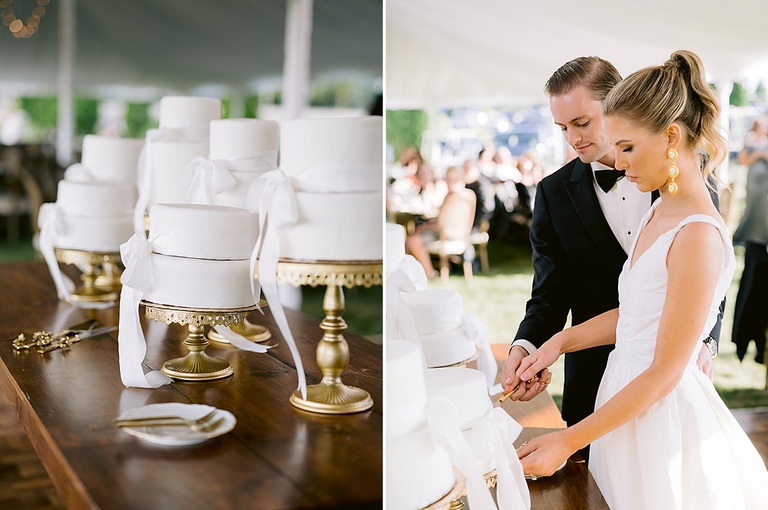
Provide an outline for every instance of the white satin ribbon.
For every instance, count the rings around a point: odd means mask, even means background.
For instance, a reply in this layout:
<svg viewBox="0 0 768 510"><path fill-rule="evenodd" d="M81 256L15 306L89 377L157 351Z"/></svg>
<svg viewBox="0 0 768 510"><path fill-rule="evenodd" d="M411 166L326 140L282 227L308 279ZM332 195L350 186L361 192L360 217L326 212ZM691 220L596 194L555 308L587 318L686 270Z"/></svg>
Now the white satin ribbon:
<svg viewBox="0 0 768 510"><path fill-rule="evenodd" d="M139 318L139 308L143 293L151 288L154 283L151 256L153 244L142 235L134 234L129 240L120 246L121 256L125 269L121 276L122 286L120 304L118 341L119 345L119 359L121 379L124 385L128 387L154 388L171 383L171 378L159 371L151 371L145 374L141 366L146 354L146 342Z"/></svg>
<svg viewBox="0 0 768 510"><path fill-rule="evenodd" d="M68 276L62 273L55 255L54 244L58 236L64 232L65 227L63 217L61 211L55 203L45 203L41 205L38 216L38 225L40 229L39 241L39 248L48 268L55 285L58 298L63 301L68 301L71 293L75 288L74 284Z"/></svg>
<svg viewBox="0 0 768 510"><path fill-rule="evenodd" d="M497 489L496 493L499 510L517 510L530 508L530 495L524 475L523 469L513 444L522 430L522 426L512 418L502 409L497 407L493 409L477 421L469 432L471 439L470 444L477 450L485 452L492 452L494 464L497 475ZM474 439L478 439L482 444L475 443Z"/></svg>
<svg viewBox="0 0 768 510"><path fill-rule="evenodd" d="M426 408L427 420L430 429L438 443L448 452L454 466L460 470L466 479L466 490L469 507L474 510L488 510L497 508L477 461L466 439L459 426L459 416L455 404L448 398L436 395L429 397Z"/></svg>
<svg viewBox="0 0 768 510"><path fill-rule="evenodd" d="M140 153L137 172L138 178L138 199L134 211L134 232L146 239L145 223L144 219L149 203L151 193L153 176L152 159L152 146L154 142L195 141L201 141L205 139L199 131L191 128L157 128L146 131L145 142Z"/></svg>
<svg viewBox="0 0 768 510"><path fill-rule="evenodd" d="M292 183L297 191L303 191L313 193L343 193L377 191L381 190L383 185L380 177L381 173L381 164L361 163L343 163L339 164L331 164L317 165L303 169L298 173L291 176Z"/></svg>
<svg viewBox="0 0 768 510"><path fill-rule="evenodd" d="M470 337L481 351L481 355L477 364L480 371L484 373L489 391L489 395L493 395L501 392L501 385L494 385L498 371L498 365L493 354L488 338L489 328L473 313L469 312L464 314L463 319L463 323L465 330Z"/></svg>
<svg viewBox="0 0 768 510"><path fill-rule="evenodd" d="M222 337L230 342L234 346L239 349L259 353L266 353L273 346L267 346L250 341L241 335L233 331L228 327L217 325L214 328Z"/></svg>
<svg viewBox="0 0 768 510"><path fill-rule="evenodd" d="M201 157L195 158L189 165L194 169L194 175L187 194L187 199L190 203L201 204L212 204L215 196L232 189L237 186L237 181L230 171L227 163L241 162L248 172L266 172L277 168L277 151L264 151L260 153L255 153L219 159L212 159Z"/></svg>
<svg viewBox="0 0 768 510"><path fill-rule="evenodd" d="M251 286L254 297L258 303L259 285L268 303L273 316L281 333L287 342L295 364L298 376L298 387L304 400L306 397L306 378L299 351L292 334L279 297L277 281L277 266L279 258L279 230L298 221L298 212L295 200L293 187L289 178L279 170L272 170L262 174L252 185L248 196L249 203L258 202L260 232L250 260ZM258 263L258 282L253 277Z"/></svg>

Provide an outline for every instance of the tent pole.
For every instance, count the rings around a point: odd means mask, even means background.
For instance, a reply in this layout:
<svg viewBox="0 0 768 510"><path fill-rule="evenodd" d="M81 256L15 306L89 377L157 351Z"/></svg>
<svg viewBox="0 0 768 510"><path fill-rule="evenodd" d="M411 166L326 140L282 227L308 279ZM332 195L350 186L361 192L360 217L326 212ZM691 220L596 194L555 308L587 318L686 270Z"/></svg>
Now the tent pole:
<svg viewBox="0 0 768 510"><path fill-rule="evenodd" d="M57 163L63 168L73 163L74 147L74 130L75 124L73 82L73 73L75 61L76 25L76 9L75 0L59 0L59 41L58 64L57 110L56 151Z"/></svg>
<svg viewBox="0 0 768 510"><path fill-rule="evenodd" d="M287 4L284 49L284 61L282 83L282 102L285 119L291 119L300 118L304 110L309 103L309 92L312 26L313 0L288 0Z"/></svg>

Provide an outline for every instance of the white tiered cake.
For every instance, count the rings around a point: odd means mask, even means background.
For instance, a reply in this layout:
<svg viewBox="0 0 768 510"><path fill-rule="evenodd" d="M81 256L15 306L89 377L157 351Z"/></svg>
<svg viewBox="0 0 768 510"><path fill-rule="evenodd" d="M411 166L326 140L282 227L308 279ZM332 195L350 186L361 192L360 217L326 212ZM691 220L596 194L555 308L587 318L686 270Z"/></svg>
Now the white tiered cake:
<svg viewBox="0 0 768 510"><path fill-rule="evenodd" d="M385 270L385 274L387 278L395 271L401 271L406 274L417 290L422 290L427 288L428 284L428 279L425 271L422 265L410 254L406 254L405 245L406 234L405 229L402 225L393 223L386 223L385 233L386 237L385 242L385 257L384 262Z"/></svg>
<svg viewBox="0 0 768 510"><path fill-rule="evenodd" d="M425 410L427 399L424 364L417 345L411 342L399 340L387 340L385 390L386 426L386 499L388 508L409 509L421 509L438 501L447 495L456 484L456 477L448 452L439 446L426 424Z"/></svg>
<svg viewBox="0 0 768 510"><path fill-rule="evenodd" d="M255 302L250 285L249 259L255 240L256 221L253 215L243 209L223 206L183 204L155 204L150 213L149 239L152 245L152 265L153 285L144 291L144 299L153 303L203 309L228 309L252 306Z"/></svg>
<svg viewBox="0 0 768 510"><path fill-rule="evenodd" d="M164 96L160 102L159 128L147 132L144 158L139 167L138 174L139 195L134 214L134 229L137 234L145 231L144 216L155 203L187 203L187 194L194 175L190 163L197 157L207 157L209 153L210 122L221 117L221 101L215 98L184 96Z"/></svg>
<svg viewBox="0 0 768 510"><path fill-rule="evenodd" d="M275 121L239 118L240 119L222 119L212 120L210 124L210 154L208 158L199 158L192 161L195 174L188 193L188 202L246 208L248 191L253 181L266 172L277 168L279 126Z"/></svg>
<svg viewBox="0 0 768 510"><path fill-rule="evenodd" d="M416 291L412 293L402 293L400 297L410 311L426 360L427 366L431 368L443 367L466 361L472 357L477 351L477 345L469 336L463 323L464 316L463 305L463 300L458 292L447 289L427 289Z"/></svg>
<svg viewBox="0 0 768 510"><path fill-rule="evenodd" d="M383 244L383 176L382 118L377 116L360 117L300 119L282 122L280 130L280 169L292 182L299 221L280 229L280 258L316 261L369 261L382 260Z"/></svg>

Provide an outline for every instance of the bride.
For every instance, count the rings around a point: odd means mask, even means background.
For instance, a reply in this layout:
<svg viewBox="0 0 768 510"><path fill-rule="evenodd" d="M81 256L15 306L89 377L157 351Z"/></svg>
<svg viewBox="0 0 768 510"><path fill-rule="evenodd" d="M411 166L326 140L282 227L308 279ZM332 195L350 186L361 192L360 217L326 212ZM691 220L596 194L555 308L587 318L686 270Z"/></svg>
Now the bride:
<svg viewBox="0 0 768 510"><path fill-rule="evenodd" d="M707 178L727 155L727 144L715 126L720 112L716 97L707 84L701 59L689 51L676 51L663 66L645 68L629 76L614 87L604 102L607 131L616 151L616 168L626 170L626 177L645 192L659 189L661 197L646 214L619 279L620 307L556 334L534 353L524 359L515 376L524 381L556 361L561 354L599 345L615 344L602 380L593 414L567 429L536 438L517 451L527 475L551 475L573 453L591 443L589 467L611 509L713 509L768 508L768 472L762 459L719 396L709 378L696 367L696 348L713 326L721 302L733 277L735 262L729 234L708 193Z"/></svg>

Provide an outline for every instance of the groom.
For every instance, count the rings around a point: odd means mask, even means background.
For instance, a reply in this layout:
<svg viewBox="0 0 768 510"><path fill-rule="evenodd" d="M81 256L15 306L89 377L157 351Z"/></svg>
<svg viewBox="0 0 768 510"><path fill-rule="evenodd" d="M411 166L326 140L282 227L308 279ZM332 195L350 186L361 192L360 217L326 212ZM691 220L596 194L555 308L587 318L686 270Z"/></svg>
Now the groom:
<svg viewBox="0 0 768 510"><path fill-rule="evenodd" d="M614 149L607 137L602 110L604 98L621 77L612 63L597 57L581 57L565 63L546 82L545 91L549 97L552 116L578 157L541 181L536 192L530 238L533 250L534 278L525 316L520 325L502 370L502 383L505 394L515 387L514 375L522 359L564 327L569 314L574 326L618 306L618 278L641 220L658 193L643 193L614 169ZM575 424L593 412L598 387L613 345L598 347L565 355L565 378L562 403L562 416L568 425ZM720 317L708 339L702 344L698 359L699 367L712 378L713 374L712 356L716 355L723 308L721 304ZM544 374L541 381L522 385L509 397L515 400L530 400L546 388L550 374ZM588 459L588 448L581 451L583 458ZM713 201L718 205L717 195L713 193Z"/></svg>

